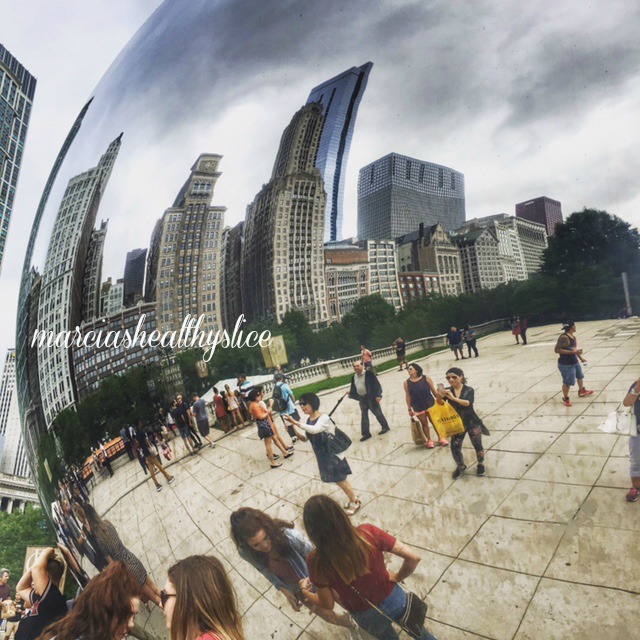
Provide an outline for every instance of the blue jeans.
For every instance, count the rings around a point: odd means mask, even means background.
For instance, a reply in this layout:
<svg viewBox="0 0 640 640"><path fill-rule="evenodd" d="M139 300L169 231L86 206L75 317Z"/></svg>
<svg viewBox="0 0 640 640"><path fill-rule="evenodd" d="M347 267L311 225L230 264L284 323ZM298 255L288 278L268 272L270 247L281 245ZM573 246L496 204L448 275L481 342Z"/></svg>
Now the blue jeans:
<svg viewBox="0 0 640 640"><path fill-rule="evenodd" d="M352 612L352 616L356 620L357 624L373 637L379 640L398 640L399 637L393 628L391 622L374 609L368 609L364 611ZM381 603L376 606L383 611L393 620L398 620L405 611L407 604L407 596L403 589L396 585L390 595ZM423 627L420 640L436 640L434 636Z"/></svg>
<svg viewBox="0 0 640 640"><path fill-rule="evenodd" d="M557 364L562 377L563 384L567 386L573 386L576 384L576 380L580 380L584 379L584 374L579 362L574 364Z"/></svg>

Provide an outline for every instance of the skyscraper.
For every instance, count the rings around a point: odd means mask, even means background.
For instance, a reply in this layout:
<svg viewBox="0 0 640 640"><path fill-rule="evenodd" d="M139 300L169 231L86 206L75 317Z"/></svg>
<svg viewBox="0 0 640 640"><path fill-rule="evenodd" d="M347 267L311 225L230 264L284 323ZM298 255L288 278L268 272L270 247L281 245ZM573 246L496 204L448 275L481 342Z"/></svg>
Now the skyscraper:
<svg viewBox="0 0 640 640"><path fill-rule="evenodd" d="M124 275L124 303L125 307L131 307L143 298L143 291L145 279L145 270L147 254L147 248L130 250L126 256Z"/></svg>
<svg viewBox="0 0 640 640"><path fill-rule="evenodd" d="M38 302L38 329L56 333L73 329L81 323L83 290L88 262L89 250L98 208L120 148L122 133L110 145L96 166L72 178L66 188L54 224L45 262ZM38 350L38 374L43 413L47 429L59 412L75 403L76 399L74 375L69 351L52 346L44 346Z"/></svg>
<svg viewBox="0 0 640 640"><path fill-rule="evenodd" d="M91 235L84 277L82 309L82 321L90 321L97 317L100 313L101 282L103 253L107 230L108 221L102 221L99 229L94 230Z"/></svg>
<svg viewBox="0 0 640 640"><path fill-rule="evenodd" d="M545 196L541 196L515 205L516 217L521 218L544 225L548 236L553 236L555 232L555 226L563 222L561 203Z"/></svg>
<svg viewBox="0 0 640 640"><path fill-rule="evenodd" d="M448 232L461 226L465 219L465 194L464 175L447 167L392 153L360 169L358 184L358 237L362 239L393 239L418 229L421 222L427 227L439 223Z"/></svg>
<svg viewBox="0 0 640 640"><path fill-rule="evenodd" d="M322 107L315 102L304 106L296 113L282 135L271 179L256 196L248 210L245 228L242 263L242 279L244 311L249 320L266 319L281 322L285 313L293 309L303 312L309 323L315 327L324 326L328 320L323 268L324 258L323 240L326 198L322 176L315 163L324 121Z"/></svg>
<svg viewBox="0 0 640 640"><path fill-rule="evenodd" d="M0 43L0 270L1 268L18 178L36 85L36 80Z"/></svg>
<svg viewBox="0 0 640 640"><path fill-rule="evenodd" d="M306 104L317 102L322 105L325 121L315 164L320 170L324 181L327 198L325 212L324 242L342 239L344 187L346 168L354 127L359 105L364 92L373 63L368 62L362 66L349 69L312 89Z"/></svg>
<svg viewBox="0 0 640 640"><path fill-rule="evenodd" d="M167 209L154 228L149 251L149 271L147 275L147 299L154 297L157 305L156 321L161 332L179 330L185 316L189 314L195 317L204 316L201 331L217 331L221 327L220 298L221 238L226 207L211 205L216 183L221 174L218 169L222 156L217 154L201 154L191 169L191 173L178 194L171 208Z"/></svg>
<svg viewBox="0 0 640 640"><path fill-rule="evenodd" d="M244 230L245 222L242 221L232 228L228 227L224 229L222 237L222 245L221 300L223 326L232 330L243 311L242 288L241 284L242 262L242 255L244 240Z"/></svg>

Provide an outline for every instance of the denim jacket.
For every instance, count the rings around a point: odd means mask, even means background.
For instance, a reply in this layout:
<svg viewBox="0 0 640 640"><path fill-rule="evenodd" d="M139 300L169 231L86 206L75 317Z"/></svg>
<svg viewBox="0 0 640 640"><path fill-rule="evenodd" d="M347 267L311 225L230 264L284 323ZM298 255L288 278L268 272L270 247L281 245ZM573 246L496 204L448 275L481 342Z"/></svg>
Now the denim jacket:
<svg viewBox="0 0 640 640"><path fill-rule="evenodd" d="M300 579L309 577L309 573L306 560L307 556L314 550L314 547L308 539L305 534L294 529L284 529L284 535L288 539L291 549L288 558L295 572ZM287 585L274 573L268 567L257 562L244 551L240 549L239 552L241 557L248 562L256 569L273 585L279 590L283 588L290 588L291 585Z"/></svg>

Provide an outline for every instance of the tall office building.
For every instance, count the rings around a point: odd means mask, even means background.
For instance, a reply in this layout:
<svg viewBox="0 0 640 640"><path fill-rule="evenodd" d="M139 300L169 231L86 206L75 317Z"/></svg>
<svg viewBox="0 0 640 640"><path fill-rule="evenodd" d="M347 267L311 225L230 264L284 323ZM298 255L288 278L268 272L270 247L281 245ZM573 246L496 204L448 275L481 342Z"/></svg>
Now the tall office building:
<svg viewBox="0 0 640 640"><path fill-rule="evenodd" d="M315 87L310 94L306 104L316 102L322 105L325 121L316 160L316 166L320 169L325 185L326 196L324 242L342 239L344 187L347 163L354 127L359 105L362 98L373 63L368 62L360 67L354 67Z"/></svg>
<svg viewBox="0 0 640 640"><path fill-rule="evenodd" d="M125 307L130 307L134 305L143 298L143 291L145 279L145 271L147 255L147 248L130 250L126 256L124 275L124 303Z"/></svg>
<svg viewBox="0 0 640 640"><path fill-rule="evenodd" d="M36 85L36 80L0 43L0 270L1 270L3 258L24 147Z"/></svg>
<svg viewBox="0 0 640 640"><path fill-rule="evenodd" d="M102 283L100 301L100 317L110 316L119 312L124 308L124 279L119 279L113 284L111 276L106 281Z"/></svg>
<svg viewBox="0 0 640 640"><path fill-rule="evenodd" d="M242 283L242 255L244 240L244 220L232 228L228 227L223 230L222 245L221 301L223 326L231 331L235 326L238 318L243 312Z"/></svg>
<svg viewBox="0 0 640 640"><path fill-rule="evenodd" d="M73 329L81 323L83 291L88 263L89 249L99 206L120 148L122 133L110 145L96 166L72 178L66 188L56 216L46 257L38 301L38 329L56 333ZM69 350L46 345L38 350L38 373L42 406L46 427L50 427L57 414L64 409L74 405L76 398L74 376Z"/></svg>
<svg viewBox="0 0 640 640"><path fill-rule="evenodd" d="M220 300L221 240L226 207L212 205L215 185L221 174L218 169L222 156L217 154L201 154L192 167L190 174L177 196L171 208L167 209L154 228L149 251L147 282L148 295L154 297L157 307L156 322L161 332L179 330L185 316L190 314L195 317L204 316L201 331L216 331L221 327Z"/></svg>
<svg viewBox="0 0 640 640"><path fill-rule="evenodd" d="M465 196L464 175L447 167L392 153L360 169L358 184L358 237L364 239L393 239L418 229L421 222L428 227L440 223L446 231L451 231L461 226L465 219Z"/></svg>
<svg viewBox="0 0 640 640"><path fill-rule="evenodd" d="M457 244L460 249L462 271L465 293L477 292L482 289L492 289L504 282L504 273L499 248L499 242L494 229L488 228L480 228L452 236L452 240Z"/></svg>
<svg viewBox="0 0 640 640"><path fill-rule="evenodd" d="M369 257L367 249L349 243L336 242L326 244L324 249L325 261L325 278L329 319L331 323L342 322L343 317L352 310L357 300L369 294Z"/></svg>
<svg viewBox="0 0 640 640"><path fill-rule="evenodd" d="M281 322L286 312L292 309L303 312L310 324L315 327L325 326L328 320L323 267L324 261L323 235L326 199L323 180L315 161L323 128L324 119L322 107L316 102L304 106L296 113L283 133L270 181L261 189L248 209L242 260L242 279L244 311L249 320L268 319Z"/></svg>
<svg viewBox="0 0 640 640"><path fill-rule="evenodd" d="M101 306L101 285L102 267L104 244L106 237L108 221L102 221L99 229L94 230L91 235L84 277L82 309L82 321L90 321L95 318L100 314Z"/></svg>
<svg viewBox="0 0 640 640"><path fill-rule="evenodd" d="M545 196L541 196L515 205L516 217L521 218L544 225L548 236L553 236L555 232L555 226L563 222L561 203Z"/></svg>

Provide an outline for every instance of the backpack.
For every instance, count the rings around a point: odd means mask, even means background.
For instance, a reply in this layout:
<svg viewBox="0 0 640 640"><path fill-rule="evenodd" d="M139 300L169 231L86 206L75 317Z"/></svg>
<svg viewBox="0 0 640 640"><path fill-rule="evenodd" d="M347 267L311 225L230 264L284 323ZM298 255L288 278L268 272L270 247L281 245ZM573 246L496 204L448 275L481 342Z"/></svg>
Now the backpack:
<svg viewBox="0 0 640 640"><path fill-rule="evenodd" d="M282 384L279 385L275 385L273 391L272 395L273 405L274 410L279 413L283 413L287 410L288 406L288 401L284 397L282 389Z"/></svg>

